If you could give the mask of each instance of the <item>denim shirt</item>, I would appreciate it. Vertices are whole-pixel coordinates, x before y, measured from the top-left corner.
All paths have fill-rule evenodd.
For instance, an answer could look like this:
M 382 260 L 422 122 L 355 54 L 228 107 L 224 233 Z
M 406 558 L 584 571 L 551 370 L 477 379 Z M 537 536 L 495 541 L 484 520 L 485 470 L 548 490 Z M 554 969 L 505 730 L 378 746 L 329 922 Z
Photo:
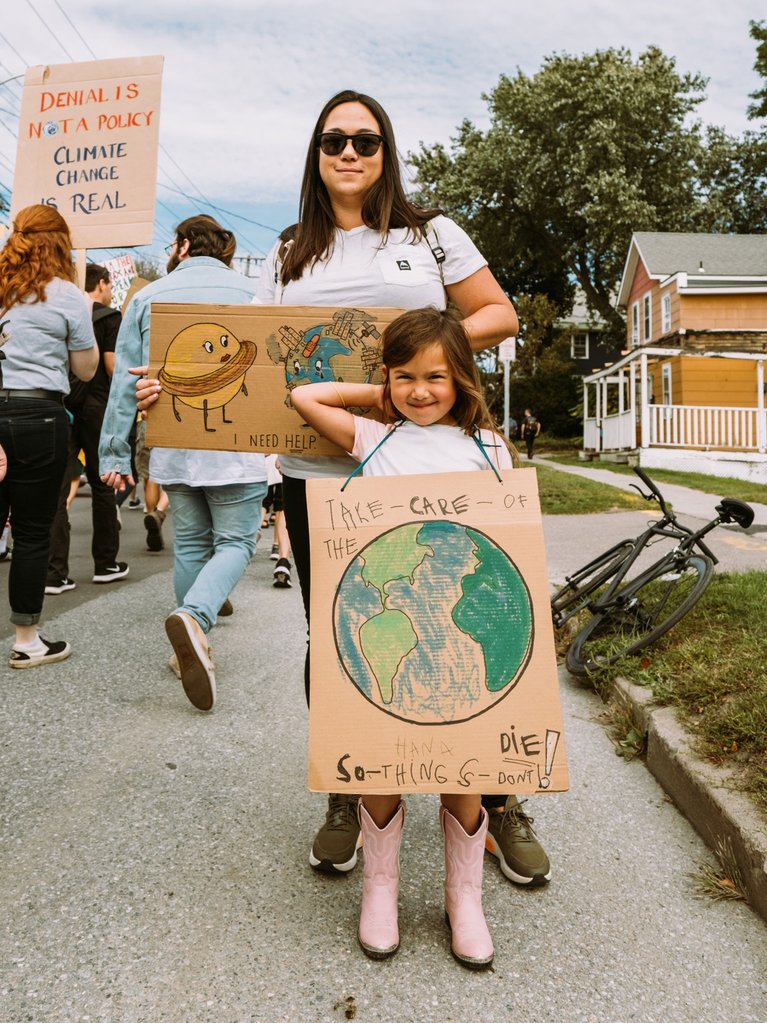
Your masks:
M 136 416 L 135 378 L 127 369 L 148 363 L 151 303 L 156 302 L 172 303 L 247 304 L 253 300 L 255 284 L 213 257 L 195 256 L 184 260 L 168 275 L 147 285 L 136 294 L 127 307 L 116 343 L 115 368 L 100 438 L 99 455 L 101 473 L 117 471 L 125 475 L 131 473 L 129 434 Z M 157 448 L 152 457 L 151 478 L 159 483 L 183 483 L 202 486 L 267 480 L 263 454 L 201 451 L 196 452 Z

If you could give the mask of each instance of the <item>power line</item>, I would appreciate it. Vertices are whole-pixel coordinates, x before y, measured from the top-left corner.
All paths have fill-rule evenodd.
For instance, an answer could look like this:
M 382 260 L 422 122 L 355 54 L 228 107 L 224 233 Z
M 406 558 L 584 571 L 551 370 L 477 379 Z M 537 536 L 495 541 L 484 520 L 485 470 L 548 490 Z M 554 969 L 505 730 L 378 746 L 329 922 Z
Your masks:
M 22 62 L 25 68 L 30 66 L 29 62 L 17 51 L 6 37 L 0 32 L 0 37 L 12 51 Z
M 88 50 L 91 55 L 94 59 L 98 59 L 96 55 L 86 40 L 78 30 L 65 10 L 61 5 L 58 0 L 53 0 L 70 25 L 80 39 Z
M 39 13 L 30 0 L 26 0 L 27 4 L 37 17 L 52 37 L 57 43 L 69 59 L 74 63 L 74 58 L 69 52 L 53 31 L 45 20 Z

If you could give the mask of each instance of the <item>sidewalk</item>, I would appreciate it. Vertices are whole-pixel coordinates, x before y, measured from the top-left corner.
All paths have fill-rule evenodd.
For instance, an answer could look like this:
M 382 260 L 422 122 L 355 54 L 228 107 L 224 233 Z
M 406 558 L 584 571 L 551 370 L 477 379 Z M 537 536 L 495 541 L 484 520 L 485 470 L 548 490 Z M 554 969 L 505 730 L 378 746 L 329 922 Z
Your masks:
M 0 1018 L 13 1023 L 321 1023 L 354 1019 L 356 1023 L 439 1023 L 530 1018 L 545 1023 L 764 1023 L 767 991 L 767 936 L 763 922 L 743 903 L 715 903 L 695 898 L 690 875 L 709 853 L 643 765 L 618 759 L 603 727 L 599 698 L 561 676 L 572 786 L 570 793 L 537 797 L 528 804 L 554 865 L 551 885 L 535 891 L 518 890 L 502 877 L 495 861 L 486 856 L 485 905 L 497 949 L 494 971 L 475 975 L 453 963 L 441 911 L 442 856 L 435 797 L 411 797 L 403 851 L 402 948 L 392 960 L 376 964 L 360 953 L 355 935 L 362 869 L 343 879 L 315 875 L 307 865 L 308 848 L 323 811 L 323 798 L 306 792 L 306 713 L 303 696 L 304 623 L 299 590 L 273 590 L 266 543 L 233 595 L 235 613 L 212 634 L 220 700 L 211 716 L 194 712 L 166 664 L 169 651 L 161 623 L 170 605 L 171 567 L 143 580 L 124 583 L 71 610 L 51 604 L 46 634 L 67 637 L 75 649 L 69 662 L 25 672 L 4 671 L 0 697 L 4 739 L 0 747 Z

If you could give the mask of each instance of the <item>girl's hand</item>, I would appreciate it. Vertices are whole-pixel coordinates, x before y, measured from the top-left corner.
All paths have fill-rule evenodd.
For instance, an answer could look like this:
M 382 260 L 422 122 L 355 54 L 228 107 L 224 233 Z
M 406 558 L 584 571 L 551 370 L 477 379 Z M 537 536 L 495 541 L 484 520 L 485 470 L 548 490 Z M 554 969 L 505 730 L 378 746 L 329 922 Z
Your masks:
M 159 380 L 152 378 L 148 378 L 144 375 L 148 372 L 148 366 L 142 366 L 129 369 L 130 373 L 138 377 L 136 384 L 136 400 L 137 408 L 142 412 L 142 418 L 146 419 L 147 411 L 157 400 L 162 389 Z
M 4 449 L 0 445 L 0 481 L 4 479 L 7 471 L 7 457 Z

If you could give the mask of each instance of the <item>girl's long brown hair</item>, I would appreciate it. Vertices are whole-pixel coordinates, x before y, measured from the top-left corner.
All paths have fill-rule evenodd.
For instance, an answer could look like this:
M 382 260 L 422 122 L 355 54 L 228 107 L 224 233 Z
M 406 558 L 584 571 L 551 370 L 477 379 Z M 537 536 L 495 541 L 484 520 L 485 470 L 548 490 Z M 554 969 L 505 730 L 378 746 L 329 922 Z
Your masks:
M 382 343 L 382 360 L 387 372 L 384 388 L 384 407 L 401 416 L 391 400 L 389 376 L 391 370 L 408 362 L 426 347 L 437 343 L 442 350 L 456 388 L 456 399 L 451 414 L 460 428 L 470 436 L 480 429 L 490 430 L 502 437 L 510 451 L 515 465 L 519 463 L 516 448 L 503 437 L 486 404 L 478 371 L 468 337 L 459 319 L 449 310 L 443 312 L 431 307 L 407 311 L 385 327 Z
M 68 226 L 61 214 L 53 207 L 37 203 L 22 209 L 17 215 L 13 223 L 13 230 L 0 254 L 0 306 L 10 306 L 33 296 L 32 302 L 44 301 L 47 284 L 56 276 L 74 283 L 75 271 L 71 254 L 72 242 Z
M 384 108 L 372 97 L 345 89 L 326 102 L 319 116 L 309 143 L 300 195 L 299 222 L 294 243 L 285 253 L 281 274 L 282 284 L 299 279 L 307 268 L 331 252 L 336 227 L 331 202 L 319 172 L 318 137 L 332 111 L 341 104 L 355 102 L 365 106 L 378 123 L 383 142 L 383 168 L 381 177 L 371 188 L 364 201 L 361 217 L 367 226 L 381 233 L 385 239 L 391 229 L 410 228 L 414 241 L 423 237 L 423 225 L 440 213 L 438 209 L 426 210 L 413 205 L 407 198 L 402 184 L 393 128 Z

